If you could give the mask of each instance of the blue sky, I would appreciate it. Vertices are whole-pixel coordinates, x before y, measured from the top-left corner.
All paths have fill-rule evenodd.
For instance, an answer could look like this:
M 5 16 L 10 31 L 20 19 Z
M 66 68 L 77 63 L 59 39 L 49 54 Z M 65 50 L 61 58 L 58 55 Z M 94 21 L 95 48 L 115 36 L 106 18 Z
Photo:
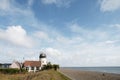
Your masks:
M 2 63 L 11 62 L 15 60 L 22 62 L 24 57 L 24 60 L 38 60 L 38 57 L 40 53 L 40 51 L 44 51 L 47 55 L 47 59 L 53 63 L 57 63 L 63 66 L 116 66 L 120 66 L 120 62 L 119 64 L 120 58 L 120 23 L 120 0 L 0 0 L 0 62 Z

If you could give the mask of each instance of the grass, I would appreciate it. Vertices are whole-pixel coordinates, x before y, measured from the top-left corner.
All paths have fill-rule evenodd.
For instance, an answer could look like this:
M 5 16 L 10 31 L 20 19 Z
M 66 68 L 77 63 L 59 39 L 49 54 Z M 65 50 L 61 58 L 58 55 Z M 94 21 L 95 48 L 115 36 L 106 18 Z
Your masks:
M 32 73 L 18 74 L 11 74 L 13 75 L 8 74 L 4 74 L 0 73 L 0 80 L 72 80 L 70 79 L 59 72 L 58 71 L 50 70 L 44 70 L 46 71 L 35 72 L 37 73 Z

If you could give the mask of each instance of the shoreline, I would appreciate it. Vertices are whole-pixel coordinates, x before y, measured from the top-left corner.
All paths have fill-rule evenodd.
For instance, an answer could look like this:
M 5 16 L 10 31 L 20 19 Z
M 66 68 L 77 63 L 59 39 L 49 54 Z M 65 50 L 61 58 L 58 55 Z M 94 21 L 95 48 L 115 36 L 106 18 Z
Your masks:
M 71 79 L 74 80 L 120 80 L 120 74 L 112 73 L 101 72 L 93 71 L 85 71 L 81 70 L 83 71 L 79 70 L 67 69 L 60 69 L 59 72 Z
M 70 69 L 74 70 L 87 71 L 100 72 L 107 73 L 111 73 L 120 74 L 120 70 L 119 72 L 120 68 L 120 67 L 61 67 L 61 69 Z

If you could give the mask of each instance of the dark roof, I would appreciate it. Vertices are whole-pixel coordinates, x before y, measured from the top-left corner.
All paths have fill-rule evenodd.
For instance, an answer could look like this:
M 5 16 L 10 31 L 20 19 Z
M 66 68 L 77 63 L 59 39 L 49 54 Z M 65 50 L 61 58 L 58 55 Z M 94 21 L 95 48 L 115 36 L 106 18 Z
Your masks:
M 39 57 L 40 58 L 46 58 L 46 54 L 42 52 Z
M 41 62 L 39 61 L 25 61 L 24 64 L 25 67 L 29 66 L 34 67 L 40 67 L 41 66 Z
M 0 63 L 0 65 L 11 65 L 11 63 Z

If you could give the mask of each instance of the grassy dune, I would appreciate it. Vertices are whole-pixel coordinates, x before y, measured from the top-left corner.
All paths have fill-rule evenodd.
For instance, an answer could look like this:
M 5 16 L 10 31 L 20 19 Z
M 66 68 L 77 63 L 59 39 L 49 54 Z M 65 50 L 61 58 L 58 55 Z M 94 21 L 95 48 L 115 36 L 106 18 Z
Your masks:
M 31 73 L 21 74 L 11 74 L 13 75 L 5 74 L 1 74 L 0 72 L 0 80 L 71 80 L 62 74 L 56 71 L 52 70 L 46 70 L 44 71 L 39 72 L 35 73 Z

